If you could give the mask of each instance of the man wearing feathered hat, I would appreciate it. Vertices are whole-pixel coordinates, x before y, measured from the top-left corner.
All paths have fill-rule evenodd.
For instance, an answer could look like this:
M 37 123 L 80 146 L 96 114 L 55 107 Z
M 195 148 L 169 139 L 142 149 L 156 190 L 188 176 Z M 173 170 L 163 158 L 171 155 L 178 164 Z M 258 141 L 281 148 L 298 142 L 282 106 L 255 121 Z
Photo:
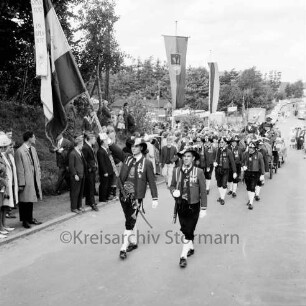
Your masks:
M 143 203 L 147 188 L 147 184 L 149 184 L 152 198 L 152 208 L 156 208 L 158 205 L 158 194 L 152 162 L 144 157 L 147 152 L 147 145 L 143 139 L 135 138 L 131 140 L 131 146 L 132 156 L 123 152 L 116 144 L 110 144 L 109 148 L 114 156 L 123 162 L 118 179 L 118 185 L 120 192 L 120 201 L 125 217 L 125 225 L 124 238 L 119 255 L 121 259 L 125 259 L 127 257 L 127 253 L 137 248 L 137 230 L 135 225 L 139 211 L 144 214 Z
M 244 173 L 244 178 L 246 185 L 249 200 L 247 204 L 248 207 L 251 211 L 253 208 L 253 202 L 255 195 L 256 186 L 262 186 L 264 181 L 265 167 L 263 157 L 261 153 L 257 149 L 256 143 L 252 141 L 249 144 L 248 149 L 245 153 L 243 159 L 242 166 Z
M 216 161 L 214 162 L 215 170 L 215 174 L 218 188 L 220 196 L 218 200 L 217 200 L 221 205 L 225 205 L 225 201 L 224 201 L 227 189 L 227 184 L 230 171 L 232 171 L 233 175 L 233 178 L 236 179 L 237 178 L 236 167 L 232 151 L 231 150 L 227 148 L 227 139 L 222 137 L 219 140 L 219 147 L 217 151 Z
M 230 141 L 230 148 L 233 154 L 234 160 L 235 161 L 237 177 L 233 179 L 233 174 L 232 170 L 230 170 L 228 182 L 228 191 L 229 189 L 228 195 L 232 195 L 233 198 L 237 197 L 236 196 L 237 189 L 239 180 L 241 173 L 241 165 L 243 156 L 243 152 L 239 146 L 239 144 L 240 140 L 238 135 L 235 135 Z
M 176 211 L 178 215 L 182 233 L 184 234 L 184 242 L 179 264 L 183 269 L 187 264 L 187 257 L 194 254 L 194 247 L 193 243 L 194 237 L 194 233 L 199 217 L 202 218 L 206 215 L 207 199 L 205 179 L 203 170 L 194 166 L 194 161 L 199 159 L 199 153 L 192 147 L 187 147 L 181 152 L 177 154 L 181 156 L 183 161 L 183 165 L 174 169 L 171 182 L 170 191 L 176 202 L 175 219 L 176 217 Z

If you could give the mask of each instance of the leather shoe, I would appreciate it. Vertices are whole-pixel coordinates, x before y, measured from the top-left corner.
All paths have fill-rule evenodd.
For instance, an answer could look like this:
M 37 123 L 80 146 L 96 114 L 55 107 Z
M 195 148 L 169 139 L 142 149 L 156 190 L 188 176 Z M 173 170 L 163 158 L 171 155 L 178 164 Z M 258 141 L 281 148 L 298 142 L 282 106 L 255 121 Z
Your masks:
M 187 266 L 187 262 L 186 258 L 182 257 L 181 256 L 179 264 L 181 268 L 185 268 Z
M 138 248 L 138 245 L 133 243 L 130 243 L 127 248 L 126 252 L 130 252 Z
M 189 249 L 188 254 L 187 252 L 187 257 L 188 257 L 194 254 L 194 249 Z
M 209 190 L 206 190 L 207 195 L 209 195 Z
M 16 218 L 16 216 L 10 213 L 7 213 L 6 216 L 6 218 Z
M 253 205 L 251 204 L 249 204 L 248 207 L 249 210 L 252 210 L 253 209 Z
M 81 212 L 80 210 L 76 209 L 72 209 L 71 212 L 78 214 L 82 213 Z
M 97 211 L 99 211 L 98 207 L 95 205 L 90 206 L 92 207 L 92 210 Z
M 256 195 L 255 198 L 256 201 L 260 201 L 260 197 Z
M 31 226 L 28 222 L 24 221 L 23 223 L 23 227 L 28 229 L 32 227 Z
M 126 251 L 121 250 L 119 255 L 121 259 L 124 259 L 122 260 L 126 259 L 127 256 Z
M 220 199 L 220 204 L 223 205 L 225 204 L 225 201 L 222 199 Z
M 220 202 L 221 204 L 221 200 L 220 196 L 217 200 L 217 202 Z
M 230 195 L 234 192 L 230 191 L 226 194 Z
M 232 195 L 233 199 L 234 198 L 237 196 L 235 192 L 233 192 Z
M 35 219 L 32 219 L 32 221 L 28 223 L 36 225 L 39 225 L 43 223 Z

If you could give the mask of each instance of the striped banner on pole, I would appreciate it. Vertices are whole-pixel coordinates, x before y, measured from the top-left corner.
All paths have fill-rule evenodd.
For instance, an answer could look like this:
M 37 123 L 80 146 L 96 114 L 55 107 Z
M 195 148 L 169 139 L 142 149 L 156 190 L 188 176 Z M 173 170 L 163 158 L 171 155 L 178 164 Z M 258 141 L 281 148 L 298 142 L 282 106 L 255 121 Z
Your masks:
M 170 79 L 171 87 L 172 105 L 172 109 L 184 108 L 185 103 L 185 90 L 186 68 L 186 55 L 187 49 L 188 37 L 174 36 L 164 36 L 165 45 L 169 70 Z
M 208 63 L 209 67 L 209 111 L 210 113 L 214 113 L 217 111 L 219 96 L 220 87 L 219 76 L 218 66 L 216 62 L 210 62 Z

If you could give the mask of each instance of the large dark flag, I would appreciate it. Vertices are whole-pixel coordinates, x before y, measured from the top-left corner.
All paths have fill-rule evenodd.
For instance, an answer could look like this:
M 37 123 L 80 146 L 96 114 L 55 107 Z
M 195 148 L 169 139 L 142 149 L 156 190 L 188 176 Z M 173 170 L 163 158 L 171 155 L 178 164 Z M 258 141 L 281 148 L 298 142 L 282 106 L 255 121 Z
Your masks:
M 65 130 L 67 126 L 67 119 L 64 107 L 71 101 L 86 91 L 86 88 L 68 43 L 53 6 L 50 0 L 31 0 L 37 4 L 37 3 L 42 1 L 45 20 L 46 39 L 48 56 L 47 65 L 47 76 L 41 76 L 41 100 L 43 104 L 44 113 L 46 118 L 46 135 L 54 145 L 57 136 Z
M 214 114 L 217 110 L 219 95 L 220 88 L 219 75 L 218 66 L 216 62 L 210 62 L 208 63 L 209 67 L 209 112 Z
M 186 68 L 186 55 L 187 49 L 188 37 L 174 36 L 164 36 L 165 45 L 169 69 L 170 81 L 171 85 L 172 105 L 173 109 L 176 109 L 184 107 L 185 101 L 185 90 Z

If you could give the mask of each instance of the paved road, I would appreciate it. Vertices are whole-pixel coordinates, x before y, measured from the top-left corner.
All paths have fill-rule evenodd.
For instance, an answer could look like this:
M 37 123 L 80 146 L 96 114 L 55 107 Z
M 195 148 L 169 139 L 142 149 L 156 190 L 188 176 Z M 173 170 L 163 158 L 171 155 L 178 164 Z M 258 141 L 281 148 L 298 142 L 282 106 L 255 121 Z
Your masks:
M 226 206 L 221 206 L 216 202 L 217 192 L 215 184 L 209 197 L 207 216 L 198 222 L 197 233 L 211 235 L 213 242 L 201 240 L 196 245 L 195 255 L 189 259 L 187 268 L 182 270 L 178 265 L 181 246 L 174 241 L 175 233 L 181 238 L 178 225 L 171 224 L 173 201 L 164 185 L 159 188 L 160 198 L 160 206 L 155 211 L 150 207 L 151 202 L 146 199 L 145 204 L 148 219 L 154 225 L 152 230 L 139 218 L 138 226 L 140 233 L 146 234 L 138 249 L 129 255 L 126 261 L 120 261 L 118 256 L 120 247 L 115 235 L 120 235 L 124 229 L 123 216 L 118 203 L 109 206 L 97 213 L 89 213 L 7 245 L 1 246 L 0 253 L 0 297 L 1 305 L 75 305 L 209 305 L 285 305 L 306 305 L 306 220 L 305 190 L 306 168 L 306 160 L 301 152 L 290 150 L 287 163 L 272 180 L 267 179 L 266 184 L 262 192 L 262 201 L 256 202 L 253 212 L 246 209 L 247 196 L 244 185 L 240 185 L 237 199 L 226 199 Z M 81 232 L 74 242 L 64 244 L 59 240 L 62 232 L 77 233 Z M 291 118 L 281 124 L 281 128 L 288 134 L 288 127 L 302 123 Z M 239 241 L 234 237 L 232 244 L 228 235 L 225 240 L 224 234 L 238 235 Z M 110 245 L 105 234 L 110 235 L 113 240 Z M 91 236 L 92 242 L 85 240 L 85 234 Z M 69 233 L 62 237 L 68 239 Z

